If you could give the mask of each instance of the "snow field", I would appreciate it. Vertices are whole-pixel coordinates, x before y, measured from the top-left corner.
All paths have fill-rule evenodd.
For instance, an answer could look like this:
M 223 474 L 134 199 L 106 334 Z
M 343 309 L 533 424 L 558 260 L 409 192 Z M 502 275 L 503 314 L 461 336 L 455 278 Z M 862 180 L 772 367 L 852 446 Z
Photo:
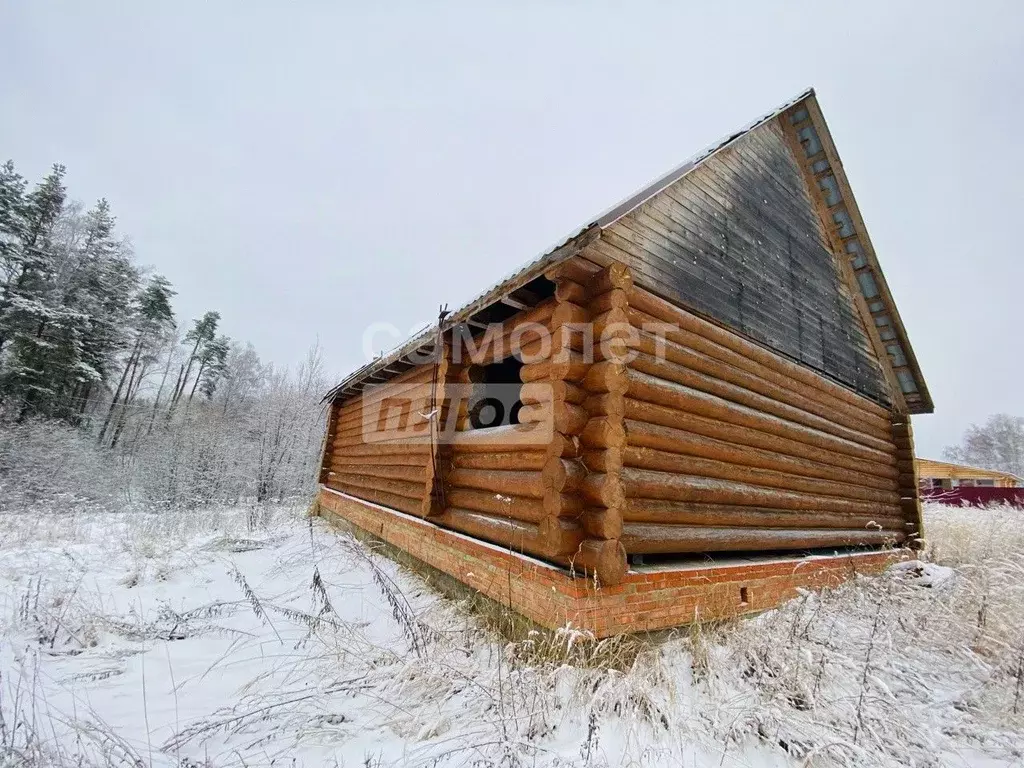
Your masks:
M 642 641 L 596 641 L 571 628 L 508 640 L 493 635 L 467 606 L 436 596 L 421 580 L 352 538 L 304 516 L 300 506 L 210 508 L 173 513 L 30 510 L 0 514 L 0 766 L 338 766 L 999 766 L 1020 764 L 1024 749 L 1024 535 L 1018 511 L 927 508 L 928 560 L 900 564 L 879 577 L 862 577 L 826 593 L 807 593 L 776 610 L 751 619 L 688 628 Z

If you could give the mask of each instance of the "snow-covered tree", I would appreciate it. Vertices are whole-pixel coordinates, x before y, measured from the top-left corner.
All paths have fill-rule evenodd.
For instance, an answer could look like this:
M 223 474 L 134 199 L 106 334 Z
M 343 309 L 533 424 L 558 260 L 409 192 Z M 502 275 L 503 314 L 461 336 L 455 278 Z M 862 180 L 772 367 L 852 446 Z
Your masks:
M 1005 414 L 994 414 L 982 426 L 971 425 L 966 431 L 960 445 L 946 447 L 944 456 L 951 461 L 968 465 L 1008 472 L 1024 478 L 1024 418 Z
M 170 302 L 175 293 L 168 281 L 162 275 L 154 275 L 138 294 L 133 303 L 130 322 L 133 340 L 130 350 L 124 362 L 119 379 L 98 435 L 98 440 L 102 443 L 116 411 L 120 408 L 118 425 L 125 421 L 127 408 L 133 404 L 145 376 L 158 360 L 174 330 L 174 313 Z M 167 370 L 170 364 L 169 355 Z

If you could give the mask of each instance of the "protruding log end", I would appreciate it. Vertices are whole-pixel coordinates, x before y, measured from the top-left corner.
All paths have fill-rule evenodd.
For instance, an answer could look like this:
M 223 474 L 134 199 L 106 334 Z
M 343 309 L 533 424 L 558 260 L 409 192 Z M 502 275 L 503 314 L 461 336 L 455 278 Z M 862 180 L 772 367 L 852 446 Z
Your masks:
M 625 493 L 620 479 L 617 475 L 598 473 L 593 473 L 586 476 L 580 486 L 583 498 L 595 505 L 611 509 L 613 508 L 620 509 L 625 505 Z
M 594 363 L 586 373 L 583 384 L 588 391 L 596 393 L 613 393 L 624 394 L 628 388 L 628 380 L 626 376 L 626 366 L 620 362 L 610 361 Z
M 622 582 L 628 570 L 627 559 L 625 549 L 618 540 L 597 540 L 589 539 L 582 542 L 576 555 L 572 558 L 574 567 L 596 574 L 601 586 L 614 586 Z
M 579 486 L 586 474 L 586 469 L 581 463 L 558 457 L 550 457 L 546 462 L 542 472 L 542 478 L 546 488 L 552 489 L 556 493 L 573 491 Z
M 577 304 L 581 304 L 586 301 L 588 293 L 585 287 L 581 284 L 566 276 L 560 276 L 555 279 L 555 297 L 558 302 L 569 302 Z
M 590 448 L 602 449 L 622 446 L 625 441 L 625 430 L 622 424 L 608 417 L 599 417 L 590 419 L 580 436 L 581 442 L 585 447 Z
M 617 540 L 621 538 L 623 528 L 621 511 L 617 509 L 613 510 L 596 507 L 590 507 L 585 510 L 581 517 L 581 521 L 585 532 L 589 537 L 600 540 Z
M 560 557 L 571 556 L 580 547 L 583 540 L 582 530 L 577 523 L 563 518 L 547 517 L 540 521 L 538 528 L 538 536 L 548 555 L 552 557 Z
M 630 269 L 625 265 L 619 262 L 614 262 L 595 274 L 589 280 L 588 287 L 592 296 L 597 296 L 613 289 L 631 290 L 633 286 L 633 280 Z

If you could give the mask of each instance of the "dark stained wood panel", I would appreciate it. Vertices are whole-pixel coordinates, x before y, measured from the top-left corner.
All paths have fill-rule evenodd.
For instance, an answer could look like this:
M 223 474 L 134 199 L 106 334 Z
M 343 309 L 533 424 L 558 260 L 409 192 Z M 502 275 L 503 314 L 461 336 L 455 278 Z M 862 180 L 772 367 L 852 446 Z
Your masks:
M 777 123 L 763 125 L 704 162 L 687 175 L 606 229 L 591 248 L 605 258 L 623 260 L 633 271 L 637 284 L 761 343 L 882 404 L 891 405 L 884 377 L 832 252 L 798 166 Z

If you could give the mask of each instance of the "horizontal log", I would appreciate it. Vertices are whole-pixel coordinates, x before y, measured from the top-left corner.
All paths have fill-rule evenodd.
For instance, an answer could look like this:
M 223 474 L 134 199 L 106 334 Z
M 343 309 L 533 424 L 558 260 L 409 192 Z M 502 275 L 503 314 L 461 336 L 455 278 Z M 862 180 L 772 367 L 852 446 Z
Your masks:
M 631 338 L 637 335 L 637 331 L 631 323 L 627 311 L 618 308 L 614 308 L 606 312 L 597 315 L 592 319 L 593 337 L 596 343 L 602 339 L 621 338 Z
M 553 407 L 551 403 L 536 403 L 532 404 L 523 405 L 519 412 L 518 416 L 520 423 L 542 423 L 553 424 Z
M 338 426 L 333 435 L 334 439 L 343 438 L 347 439 L 362 434 L 387 434 L 388 432 L 417 433 L 430 434 L 430 420 L 424 417 L 433 411 L 428 400 L 418 400 L 411 403 L 412 408 L 407 412 L 400 412 L 397 407 L 391 409 L 389 413 L 380 413 L 368 412 L 366 419 L 357 419 L 350 424 L 343 424 Z
M 453 453 L 451 461 L 452 465 L 457 468 L 473 469 L 526 470 L 542 470 L 547 460 L 547 453 L 540 451 L 505 451 L 462 453 Z
M 543 468 L 542 479 L 545 487 L 556 493 L 571 492 L 577 489 L 587 474 L 586 468 L 580 462 L 556 457 L 550 457 Z
M 899 496 L 895 491 L 883 491 L 825 479 L 805 477 L 770 469 L 735 464 L 728 462 L 637 446 L 627 446 L 622 452 L 624 466 L 726 480 L 844 499 L 855 499 L 893 505 L 898 504 Z
M 544 494 L 544 486 L 540 472 L 529 471 L 480 470 L 454 468 L 445 479 L 447 485 L 484 490 L 507 496 L 517 495 L 532 498 L 542 498 Z
M 800 412 L 806 413 L 855 432 L 871 436 L 887 443 L 891 442 L 891 429 L 888 419 L 868 410 L 854 412 L 852 407 L 836 408 L 834 404 L 825 404 L 770 380 L 761 378 L 746 370 L 713 358 L 701 352 L 690 349 L 667 338 L 657 339 L 646 333 L 641 333 L 629 343 L 632 348 L 652 357 L 662 354 L 667 361 L 687 369 L 727 383 L 786 405 Z
M 424 467 L 430 463 L 430 454 L 423 452 L 404 454 L 351 455 L 344 453 L 332 453 L 327 456 L 327 465 L 332 466 L 352 466 L 354 471 L 360 471 L 359 468 L 365 466 L 392 467 Z
M 644 440 L 655 445 L 628 444 L 623 451 L 623 462 L 625 466 L 695 475 L 747 482 L 826 496 L 836 496 L 846 499 L 859 499 L 886 504 L 895 504 L 898 497 L 896 488 L 890 487 L 885 489 L 863 485 L 833 478 L 809 476 L 768 467 L 755 466 L 674 451 L 684 446 L 677 437 L 670 440 L 654 439 Z M 637 422 L 626 422 L 627 435 L 637 426 Z
M 675 306 L 643 289 L 635 287 L 629 293 L 629 306 L 645 313 L 658 320 L 673 324 L 716 342 L 740 355 L 809 385 L 856 406 L 870 408 L 880 415 L 887 413 L 886 409 L 874 403 L 864 404 L 865 398 L 839 384 L 832 382 L 760 345 Z
M 370 477 L 401 480 L 409 482 L 418 483 L 422 485 L 426 482 L 428 462 L 421 461 L 418 466 L 377 464 L 371 465 L 358 464 L 358 465 L 342 462 L 331 462 L 330 471 L 342 475 L 347 474 Z
M 368 489 L 381 491 L 419 501 L 423 500 L 427 495 L 425 480 L 419 481 L 410 481 L 369 476 L 364 474 L 341 473 L 332 471 L 329 476 L 329 482 L 336 483 L 345 487 Z
M 422 365 L 413 370 L 418 371 L 417 381 L 408 381 L 401 383 L 397 383 L 393 380 L 377 384 L 356 399 L 348 401 L 339 409 L 338 422 L 345 422 L 370 407 L 377 408 L 385 399 L 398 397 L 411 398 L 428 397 L 433 385 L 434 365 Z
M 554 295 L 557 301 L 562 302 L 571 302 L 577 304 L 583 304 L 587 299 L 588 295 L 586 287 L 582 284 L 573 280 L 568 277 L 560 277 L 555 280 L 555 290 Z
M 806 510 L 816 510 L 874 515 L 892 515 L 893 506 L 874 502 L 835 498 L 711 478 L 624 467 L 620 475 L 623 489 L 628 498 L 646 498 L 746 506 L 759 506 Z
M 592 314 L 597 315 L 602 314 L 613 309 L 620 309 L 625 310 L 629 303 L 628 294 L 622 289 L 614 288 L 591 299 L 589 304 L 589 308 Z
M 334 446 L 358 444 L 388 442 L 417 441 L 424 438 L 429 440 L 431 430 L 429 422 L 423 421 L 405 428 L 400 428 L 378 431 L 374 428 L 356 429 L 337 435 L 334 440 Z
M 626 398 L 624 405 L 625 414 L 624 425 L 628 431 L 627 443 L 744 464 L 778 469 L 811 476 L 845 481 L 882 490 L 894 490 L 896 486 L 894 466 L 865 461 L 746 427 L 675 410 L 666 407 Z
M 857 431 L 730 383 L 666 360 L 660 360 L 642 353 L 637 355 L 629 367 L 655 377 L 703 392 L 789 422 L 799 424 L 881 452 L 890 452 L 894 449 L 891 441 Z
M 806 443 L 758 429 L 747 425 L 754 423 L 751 419 L 735 418 L 741 424 L 721 420 L 730 416 L 721 410 L 716 419 L 644 401 L 627 398 L 625 402 L 626 417 L 634 421 L 678 429 L 698 435 L 715 438 L 741 446 L 763 449 L 775 454 L 802 458 L 835 467 L 839 471 L 850 471 L 862 484 L 871 485 L 865 477 L 874 477 L 877 488 L 892 489 L 897 473 L 894 466 L 844 454 L 826 448 L 828 441 L 815 441 L 812 434 Z M 698 400 L 696 408 L 689 404 L 691 410 L 709 411 Z M 732 416 L 744 416 L 734 412 Z
M 520 399 L 525 404 L 556 402 L 565 402 L 579 405 L 583 403 L 589 394 L 585 389 L 573 383 L 564 381 L 539 381 L 521 385 Z
M 523 337 L 519 344 L 512 343 L 510 351 L 525 364 L 535 364 L 543 362 L 563 359 L 571 350 L 580 353 L 589 349 L 589 330 L 586 322 L 581 322 L 578 326 L 564 325 L 551 329 L 541 329 L 541 333 Z
M 876 546 L 888 543 L 901 543 L 905 538 L 905 533 L 890 531 L 823 529 L 788 530 L 783 529 L 757 530 L 746 528 L 724 528 L 705 526 L 681 526 L 638 523 L 624 523 L 621 541 L 628 554 L 672 554 L 733 551 L 810 550 L 820 548 L 855 546 Z
M 468 339 L 463 335 L 456 334 L 453 339 L 451 354 L 452 363 L 460 365 L 487 365 L 505 359 L 531 340 L 535 332 L 541 328 L 548 331 L 553 313 L 558 304 L 554 298 L 550 298 L 535 307 L 528 308 L 509 318 L 500 324 L 492 324 L 485 330 Z
M 544 540 L 541 536 L 537 525 L 520 521 L 457 508 L 449 508 L 431 520 L 442 526 L 456 530 L 473 537 L 494 543 L 513 552 L 522 553 L 543 557 L 547 554 Z
M 563 402 L 554 404 L 553 409 L 554 420 L 553 425 L 555 431 L 565 435 L 577 435 L 581 433 L 589 420 L 589 413 L 581 406 Z
M 462 488 L 445 488 L 444 493 L 444 500 L 446 507 L 460 508 L 532 523 L 537 523 L 547 515 L 542 500 L 517 496 L 505 496 L 486 491 Z
M 588 309 L 575 303 L 569 302 L 560 302 L 556 306 L 552 315 L 550 325 L 552 330 L 568 325 L 584 324 L 589 322 L 590 316 Z
M 423 500 L 416 500 L 383 491 L 346 485 L 332 479 L 324 483 L 327 487 L 354 497 L 409 514 L 419 517 L 424 517 Z
M 498 450 L 533 450 L 544 451 L 551 441 L 551 434 L 549 430 L 535 424 L 521 424 L 517 425 L 506 425 L 482 429 L 477 429 L 457 432 L 448 439 L 454 452 L 488 452 Z
M 700 390 L 645 374 L 631 369 L 627 374 L 629 382 L 629 397 L 649 402 L 676 410 L 754 429 L 867 461 L 890 466 L 894 464 L 891 445 L 887 450 L 880 450 L 838 437 L 832 434 L 784 419 Z
M 561 278 L 567 278 L 584 285 L 588 284 L 593 275 L 599 271 L 600 267 L 580 256 L 575 256 L 549 268 L 545 272 L 545 276 L 552 281 L 556 281 Z
M 769 367 L 746 355 L 737 352 L 698 333 L 659 320 L 631 306 L 626 312 L 630 322 L 639 328 L 647 328 L 682 346 L 704 354 L 711 358 L 748 372 L 759 378 L 818 402 L 830 410 L 844 412 L 856 417 L 865 414 L 874 417 L 879 423 L 887 422 L 888 414 L 881 406 L 863 397 L 857 397 L 854 401 L 836 396 L 834 390 L 837 385 L 826 380 L 816 381 L 813 386 L 801 378 L 796 378 L 776 368 Z
M 369 457 L 380 456 L 397 456 L 402 455 L 409 456 L 422 455 L 426 454 L 428 460 L 432 450 L 432 446 L 427 436 L 418 440 L 400 443 L 372 443 L 347 445 L 343 448 L 335 448 L 331 456 L 365 456 Z
M 544 495 L 543 508 L 547 516 L 555 517 L 578 518 L 582 513 L 584 505 L 582 497 L 577 493 L 559 493 L 551 492 Z
M 768 528 L 831 528 L 877 530 L 881 529 L 902 530 L 904 519 L 895 508 L 889 515 L 873 515 L 827 512 L 816 510 L 807 511 L 787 509 L 703 503 L 680 502 L 657 499 L 627 499 L 621 514 L 623 521 L 681 525 Z
M 581 432 L 589 419 L 589 414 L 580 406 L 562 402 L 528 405 L 523 406 L 519 413 L 519 420 L 523 423 L 531 423 L 550 424 L 553 431 L 568 435 L 574 435 Z
M 581 380 L 591 366 L 578 353 L 574 353 L 566 360 L 556 362 L 552 361 L 525 365 L 520 369 L 520 377 L 523 382 L 527 383 L 545 380 L 557 381 L 562 380 L 576 382 Z
M 412 386 L 389 388 L 388 392 L 365 403 L 361 401 L 350 408 L 346 407 L 335 423 L 335 428 L 340 429 L 364 422 L 378 423 L 382 412 L 396 420 L 403 410 L 408 413 L 429 411 L 430 407 L 433 402 L 434 386 L 431 381 Z M 441 396 L 441 381 L 437 386 L 437 396 Z
M 578 550 L 571 559 L 572 569 L 582 571 L 586 574 L 596 574 L 599 583 L 604 586 L 614 586 L 621 583 L 627 572 L 628 568 L 625 550 L 619 540 L 604 540 L 588 539 L 583 541 Z

